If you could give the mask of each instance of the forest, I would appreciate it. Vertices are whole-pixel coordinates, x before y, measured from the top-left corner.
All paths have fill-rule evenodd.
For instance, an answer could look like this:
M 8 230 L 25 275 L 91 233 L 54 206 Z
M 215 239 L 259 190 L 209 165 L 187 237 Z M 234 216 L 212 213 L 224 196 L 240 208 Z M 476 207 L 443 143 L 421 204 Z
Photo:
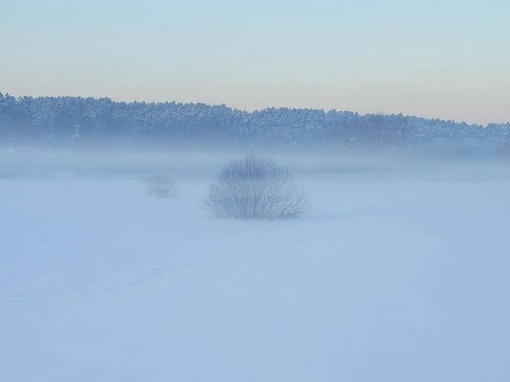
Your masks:
M 0 141 L 3 146 L 23 144 L 41 144 L 65 147 L 97 143 L 129 145 L 151 144 L 170 145 L 175 144 L 226 145 L 240 147 L 304 148 L 315 146 L 337 148 L 347 154 L 377 152 L 389 155 L 398 152 L 453 157 L 495 158 L 510 156 L 510 124 L 490 124 L 483 126 L 450 120 L 430 119 L 399 114 L 371 114 L 363 115 L 349 111 L 310 109 L 270 108 L 251 112 L 231 108 L 224 105 L 209 105 L 201 103 L 179 103 L 115 102 L 108 98 L 58 97 L 16 97 L 0 93 Z

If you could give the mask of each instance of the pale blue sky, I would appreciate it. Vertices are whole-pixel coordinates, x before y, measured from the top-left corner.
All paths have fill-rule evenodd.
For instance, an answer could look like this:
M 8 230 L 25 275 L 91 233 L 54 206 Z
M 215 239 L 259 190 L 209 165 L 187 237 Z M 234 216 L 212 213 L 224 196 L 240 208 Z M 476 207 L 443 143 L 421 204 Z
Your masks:
M 422 0 L 387 0 L 245 1 L 206 0 L 169 1 L 99 0 L 71 1 L 0 0 L 0 92 L 16 95 L 53 95 L 108 96 L 115 100 L 175 101 L 220 104 L 250 110 L 273 106 L 318 108 L 356 111 L 362 113 L 401 113 L 479 123 L 510 122 L 510 1 L 506 0 Z

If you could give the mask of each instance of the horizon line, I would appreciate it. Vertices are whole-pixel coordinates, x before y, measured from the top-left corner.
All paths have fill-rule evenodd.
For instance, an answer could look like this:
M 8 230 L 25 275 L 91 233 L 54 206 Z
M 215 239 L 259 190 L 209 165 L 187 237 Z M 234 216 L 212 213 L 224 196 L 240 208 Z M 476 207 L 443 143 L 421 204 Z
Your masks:
M 504 122 L 490 122 L 486 124 L 476 123 L 470 123 L 464 120 L 446 119 L 435 117 L 425 117 L 413 114 L 395 113 L 386 113 L 382 112 L 374 113 L 363 113 L 352 110 L 346 110 L 319 108 L 276 106 L 268 106 L 263 108 L 249 109 L 230 106 L 224 103 L 211 103 L 196 101 L 191 101 L 187 102 L 172 100 L 160 101 L 134 100 L 128 101 L 116 99 L 109 96 L 100 96 L 66 95 L 26 95 L 16 96 L 9 93 L 0 91 L 0 95 L 16 98 L 16 100 L 26 98 L 78 98 L 98 100 L 107 99 L 115 103 L 136 104 L 134 103 L 155 104 L 166 104 L 195 105 L 205 105 L 211 107 L 225 107 L 231 110 L 239 111 L 252 114 L 266 110 L 280 110 L 284 109 L 291 110 L 298 110 L 321 111 L 325 113 L 331 112 L 340 113 L 350 113 L 362 116 L 401 116 L 407 118 L 415 118 L 434 121 L 437 120 L 445 122 L 451 122 L 457 124 L 465 124 L 469 126 L 476 126 L 485 128 L 490 125 L 510 125 L 510 121 Z

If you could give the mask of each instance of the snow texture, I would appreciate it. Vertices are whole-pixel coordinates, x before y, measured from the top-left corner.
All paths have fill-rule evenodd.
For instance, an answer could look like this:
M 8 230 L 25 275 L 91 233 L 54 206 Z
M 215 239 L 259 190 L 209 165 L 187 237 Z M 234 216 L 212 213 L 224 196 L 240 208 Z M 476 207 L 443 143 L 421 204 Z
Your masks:
M 393 169 L 340 168 L 323 173 L 295 165 L 296 178 L 312 197 L 313 211 L 303 218 L 280 221 L 247 221 L 212 219 L 199 205 L 213 175 L 181 175 L 178 195 L 175 199 L 146 198 L 144 181 L 135 175 L 114 177 L 40 176 L 0 179 L 0 380 L 16 382 L 187 381 L 415 381 L 504 381 L 510 374 L 510 295 L 509 280 L 510 178 L 505 170 L 476 167 Z

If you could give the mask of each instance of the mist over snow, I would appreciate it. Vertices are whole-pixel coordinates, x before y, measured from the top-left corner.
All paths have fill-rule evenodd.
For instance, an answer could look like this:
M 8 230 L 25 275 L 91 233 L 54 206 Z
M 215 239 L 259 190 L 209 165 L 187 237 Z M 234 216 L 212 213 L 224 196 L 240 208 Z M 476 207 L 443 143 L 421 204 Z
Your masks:
M 259 152 L 289 167 L 297 185 L 311 196 L 312 210 L 302 218 L 277 220 L 239 220 L 210 218 L 199 202 L 225 161 L 242 158 L 247 152 L 174 150 L 168 151 L 47 151 L 18 147 L 0 153 L 0 228 L 0 380 L 5 381 L 300 381 L 502 381 L 510 374 L 510 289 L 508 284 L 510 207 L 510 169 L 506 162 L 439 162 L 331 155 L 319 152 Z M 170 194 L 147 193 L 151 187 L 171 187 Z
M 2 1 L 0 9 L 0 278 L 0 382 L 510 382 L 510 54 L 509 1 L 400 1 L 165 1 Z

